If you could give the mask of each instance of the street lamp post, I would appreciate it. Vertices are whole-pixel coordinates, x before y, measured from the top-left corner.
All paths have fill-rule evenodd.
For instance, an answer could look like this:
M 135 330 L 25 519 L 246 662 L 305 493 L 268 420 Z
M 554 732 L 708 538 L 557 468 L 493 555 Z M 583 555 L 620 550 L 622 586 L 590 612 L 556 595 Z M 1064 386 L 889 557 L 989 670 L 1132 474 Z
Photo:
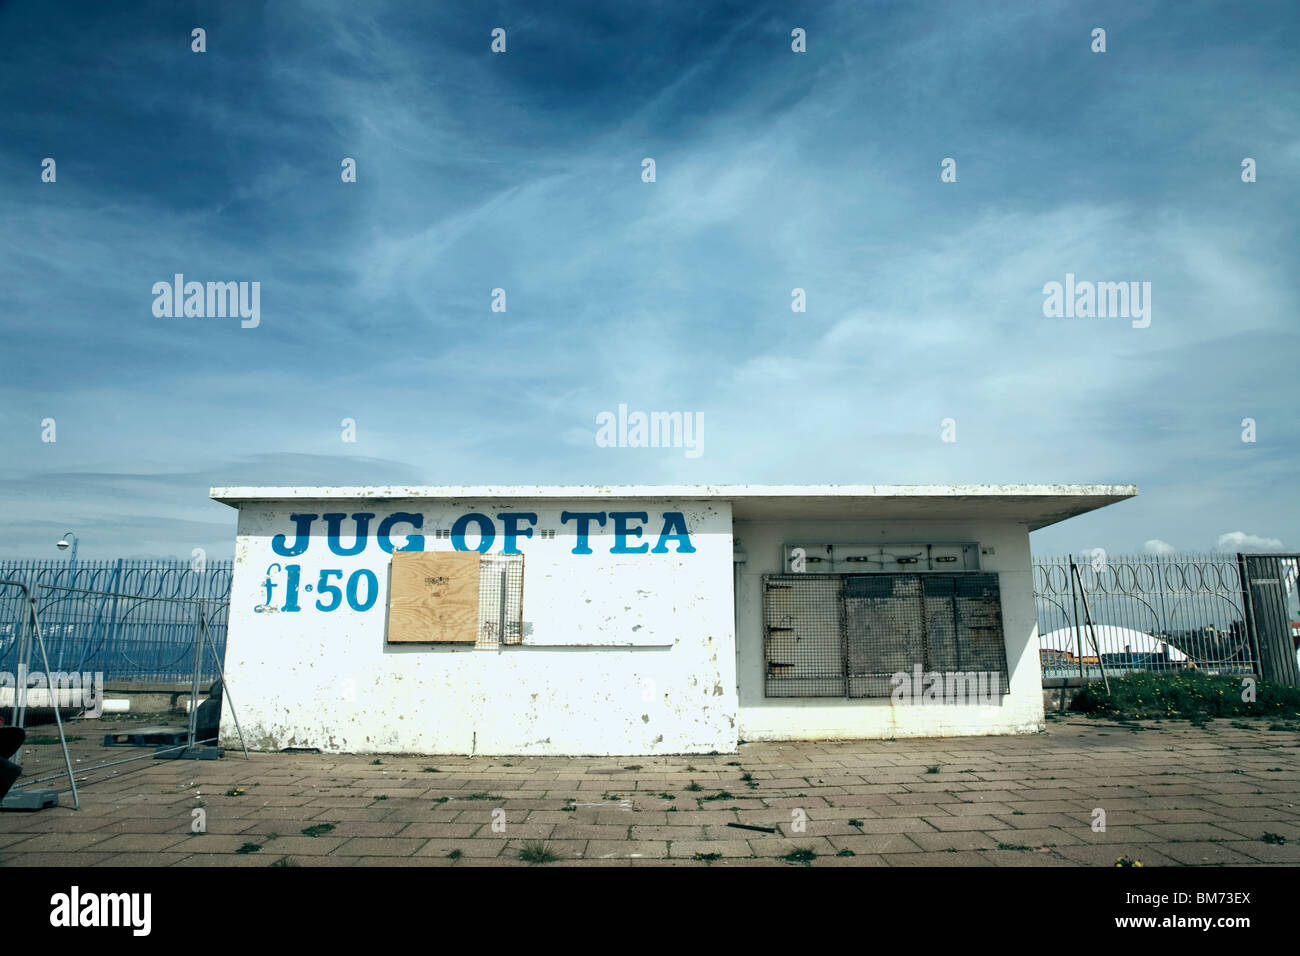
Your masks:
M 67 550 L 71 548 L 69 560 L 69 567 L 70 571 L 75 571 L 78 544 L 79 540 L 75 533 L 69 531 L 56 543 L 56 547 L 61 550 Z
M 74 532 L 68 530 L 55 545 L 60 550 L 70 550 L 69 561 L 69 579 L 67 583 L 68 588 L 75 587 L 76 567 L 76 561 L 79 538 Z M 70 620 L 73 591 L 69 590 L 64 608 L 62 631 L 58 646 L 58 667 L 62 668 L 64 649 L 69 631 L 73 629 Z

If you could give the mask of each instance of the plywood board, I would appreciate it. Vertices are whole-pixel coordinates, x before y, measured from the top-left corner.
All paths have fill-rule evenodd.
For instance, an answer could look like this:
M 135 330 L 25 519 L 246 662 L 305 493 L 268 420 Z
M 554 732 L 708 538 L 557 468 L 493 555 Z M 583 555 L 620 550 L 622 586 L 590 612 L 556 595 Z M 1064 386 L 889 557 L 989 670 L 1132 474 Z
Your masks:
M 398 552 L 393 554 L 389 603 L 388 643 L 475 643 L 478 637 L 480 556 L 478 552 Z

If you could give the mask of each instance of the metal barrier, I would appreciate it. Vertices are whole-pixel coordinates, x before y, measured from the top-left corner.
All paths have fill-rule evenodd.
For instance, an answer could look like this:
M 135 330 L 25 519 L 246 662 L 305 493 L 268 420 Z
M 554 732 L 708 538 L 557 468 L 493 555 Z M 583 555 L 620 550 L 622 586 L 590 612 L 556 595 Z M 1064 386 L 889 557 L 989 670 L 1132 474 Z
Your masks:
M 51 670 L 46 644 L 40 627 L 35 590 L 23 582 L 0 576 L 0 594 L 17 593 L 21 614 L 14 652 L 16 680 L 12 687 L 13 694 L 11 726 L 23 729 L 25 724 L 26 704 L 26 675 L 31 668 L 34 650 L 38 650 L 40 665 L 46 678 L 63 759 L 63 771 L 66 776 L 76 809 L 81 807 L 61 713 L 63 701 L 59 699 L 58 689 L 48 683 Z M 22 780 L 16 783 L 0 805 L 5 809 L 32 810 L 58 804 L 58 791 L 43 789 L 27 792 L 27 784 L 40 781 Z M 13 762 L 21 766 L 23 762 L 22 747 L 13 756 Z
M 1269 568 L 1278 586 L 1287 587 L 1285 567 L 1289 569 L 1289 602 L 1294 607 L 1296 562 L 1287 556 L 1270 556 L 1268 561 L 1257 565 L 1257 556 L 1218 553 L 1162 556 L 1095 554 L 1089 555 L 1034 558 L 1033 569 L 1043 678 L 1091 678 L 1137 670 L 1172 670 L 1195 668 L 1211 673 L 1257 675 L 1290 683 L 1295 672 L 1294 649 L 1283 647 L 1276 636 L 1260 627 L 1248 597 L 1256 566 Z
M 54 669 L 103 672 L 106 680 L 173 682 L 190 680 L 194 622 L 190 602 L 201 601 L 209 611 L 205 615 L 219 654 L 223 656 L 232 566 L 232 561 L 212 561 L 198 571 L 189 561 L 117 560 L 79 563 L 73 568 L 65 561 L 0 560 L 0 578 L 22 580 L 38 594 L 38 607 Z M 25 611 L 15 589 L 0 590 L 0 671 L 16 671 L 14 656 Z M 205 656 L 201 678 L 208 682 L 217 675 L 216 664 Z
M 10 656 L 14 672 L 0 671 L 0 704 L 8 708 L 10 725 L 24 729 L 30 710 L 50 710 L 63 758 L 61 765 L 41 758 L 49 753 L 38 744 L 53 744 L 55 740 L 29 737 L 13 761 L 22 765 L 23 775 L 3 802 L 3 809 L 34 810 L 59 804 L 59 790 L 31 789 L 31 785 L 66 779 L 76 808 L 80 807 L 77 784 L 96 772 L 147 759 L 216 759 L 222 755 L 213 723 L 206 737 L 200 735 L 200 676 L 206 665 L 220 676 L 220 693 L 247 758 L 247 749 L 223 671 L 221 655 L 214 639 L 212 621 L 226 616 L 228 603 L 203 599 L 152 596 L 29 583 L 0 575 L 0 601 L 20 608 Z M 82 748 L 75 774 L 68 744 L 84 738 L 67 734 L 62 712 L 94 720 L 105 713 L 104 675 L 75 667 L 69 672 L 55 662 L 46 635 L 42 607 L 122 606 L 128 614 L 150 604 L 165 605 L 173 616 L 167 625 L 177 631 L 187 622 L 186 644 L 180 647 L 176 667 L 184 657 L 190 686 L 188 729 L 126 727 L 123 735 L 133 745 L 150 747 L 149 751 L 120 759 L 102 759 L 102 751 Z M 161 746 L 154 746 L 149 737 L 171 738 Z M 93 732 L 102 731 L 102 725 L 92 724 Z

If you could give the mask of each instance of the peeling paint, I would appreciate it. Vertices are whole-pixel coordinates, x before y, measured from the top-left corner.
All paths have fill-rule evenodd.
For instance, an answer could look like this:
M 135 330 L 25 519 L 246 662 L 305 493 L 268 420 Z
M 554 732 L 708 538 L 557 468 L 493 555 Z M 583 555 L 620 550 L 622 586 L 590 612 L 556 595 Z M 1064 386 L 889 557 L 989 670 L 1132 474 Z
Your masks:
M 329 752 L 630 755 L 648 752 L 701 753 L 734 750 L 735 728 L 721 711 L 684 704 L 695 687 L 734 686 L 734 655 L 714 653 L 734 621 L 729 507 L 666 500 L 661 507 L 684 511 L 696 553 L 611 555 L 611 541 L 599 541 L 593 524 L 592 554 L 571 555 L 575 538 L 518 539 L 525 556 L 524 605 L 532 630 L 522 647 L 494 648 L 491 654 L 444 646 L 388 647 L 384 642 L 389 554 L 373 546 L 347 559 L 332 553 L 324 540 L 313 535 L 300 558 L 302 583 L 317 583 L 323 568 L 343 567 L 342 580 L 364 567 L 381 583 L 372 612 L 355 612 L 345 605 L 329 615 L 315 610 L 316 594 L 301 593 L 298 613 L 254 614 L 252 606 L 265 600 L 266 566 L 287 560 L 269 550 L 272 536 L 293 531 L 292 513 L 375 512 L 374 526 L 396 511 L 423 514 L 427 548 L 447 548 L 449 543 L 430 534 L 453 513 L 538 512 L 537 526 L 558 525 L 559 510 L 648 510 L 641 502 L 487 501 L 384 500 L 369 502 L 296 499 L 241 509 L 228 634 L 228 675 L 244 728 L 253 748 L 279 749 L 290 738 Z M 642 698 L 646 679 L 658 690 L 648 705 Z M 225 717 L 223 741 L 235 730 Z

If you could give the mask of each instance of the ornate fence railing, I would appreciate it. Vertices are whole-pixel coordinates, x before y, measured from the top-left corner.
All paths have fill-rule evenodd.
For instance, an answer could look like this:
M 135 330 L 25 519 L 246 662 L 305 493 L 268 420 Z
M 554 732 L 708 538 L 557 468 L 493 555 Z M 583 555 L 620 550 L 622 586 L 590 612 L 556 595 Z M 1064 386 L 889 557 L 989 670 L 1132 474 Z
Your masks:
M 37 610 L 54 671 L 102 672 L 105 680 L 188 681 L 191 675 L 197 615 L 200 608 L 219 651 L 224 652 L 232 561 L 208 561 L 198 568 L 189 561 L 125 560 L 81 561 L 72 569 L 65 560 L 0 560 L 0 579 L 18 579 L 36 590 Z M 26 620 L 21 588 L 0 585 L 0 671 L 16 672 L 16 647 Z M 205 654 L 202 681 L 216 677 L 216 665 Z
M 1034 557 L 1033 568 L 1043 677 L 1099 677 L 1104 664 L 1106 671 L 1198 669 L 1214 673 L 1259 674 L 1260 648 L 1253 612 L 1244 595 L 1245 556 L 1233 554 L 1113 555 L 1099 551 L 1075 556 Z M 1290 600 L 1294 603 L 1294 562 L 1290 563 Z

